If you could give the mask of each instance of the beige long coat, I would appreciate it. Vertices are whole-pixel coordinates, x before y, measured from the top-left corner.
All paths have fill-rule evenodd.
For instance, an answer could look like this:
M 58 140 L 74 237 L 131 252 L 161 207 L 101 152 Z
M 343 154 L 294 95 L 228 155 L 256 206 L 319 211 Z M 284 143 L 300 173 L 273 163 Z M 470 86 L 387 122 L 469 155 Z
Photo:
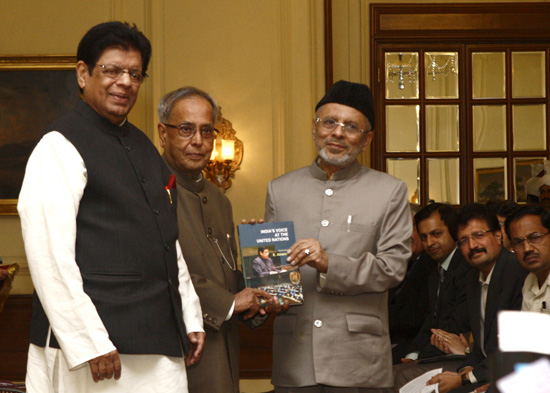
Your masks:
M 317 238 L 328 254 L 329 263 L 324 285 L 317 270 L 309 266 L 301 267 L 304 291 L 304 305 L 291 307 L 288 313 L 277 316 L 274 327 L 273 382 L 276 386 L 306 386 L 318 384 L 345 387 L 381 388 L 392 386 L 390 341 L 388 331 L 387 290 L 397 285 L 404 276 L 410 252 L 410 240 L 412 225 L 406 186 L 403 182 L 388 175 L 362 166 L 357 162 L 336 173 L 331 181 L 316 164 L 289 173 L 272 181 L 268 188 L 265 217 L 267 221 L 294 221 L 296 239 Z
M 197 182 L 186 176 L 178 173 L 175 169 L 170 168 L 176 176 L 178 201 L 177 206 L 179 232 L 179 241 L 196 291 L 200 299 L 206 336 L 205 348 L 199 363 L 186 369 L 190 393 L 220 392 L 239 393 L 239 348 L 238 319 L 235 315 L 228 321 L 224 321 L 232 306 L 235 294 L 242 286 L 242 275 L 236 267 L 237 258 L 232 211 L 230 201 L 211 183 L 203 179 Z

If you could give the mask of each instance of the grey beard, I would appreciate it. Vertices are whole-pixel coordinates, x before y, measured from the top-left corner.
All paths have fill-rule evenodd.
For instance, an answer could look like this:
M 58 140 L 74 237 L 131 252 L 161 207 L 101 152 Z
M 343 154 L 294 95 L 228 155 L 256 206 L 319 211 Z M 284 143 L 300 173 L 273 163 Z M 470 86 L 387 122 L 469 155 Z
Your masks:
M 350 156 L 352 155 L 347 154 L 339 158 L 330 158 L 326 152 L 326 148 L 323 148 L 318 150 L 318 154 L 325 163 L 330 165 L 333 166 L 341 167 L 345 167 L 352 163 L 355 159 L 355 157 Z

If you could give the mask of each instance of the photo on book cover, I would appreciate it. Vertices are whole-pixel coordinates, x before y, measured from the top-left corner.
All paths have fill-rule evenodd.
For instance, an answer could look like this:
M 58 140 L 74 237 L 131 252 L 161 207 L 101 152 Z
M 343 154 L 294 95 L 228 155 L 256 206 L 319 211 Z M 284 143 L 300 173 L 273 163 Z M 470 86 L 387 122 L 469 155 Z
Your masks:
M 287 263 L 287 251 L 295 241 L 293 221 L 283 222 L 265 223 L 252 225 L 246 224 L 238 225 L 239 240 L 241 255 L 242 268 L 246 286 L 262 289 L 273 295 L 277 295 L 282 300 L 287 299 L 291 305 L 298 305 L 303 303 L 303 296 L 299 269 Z

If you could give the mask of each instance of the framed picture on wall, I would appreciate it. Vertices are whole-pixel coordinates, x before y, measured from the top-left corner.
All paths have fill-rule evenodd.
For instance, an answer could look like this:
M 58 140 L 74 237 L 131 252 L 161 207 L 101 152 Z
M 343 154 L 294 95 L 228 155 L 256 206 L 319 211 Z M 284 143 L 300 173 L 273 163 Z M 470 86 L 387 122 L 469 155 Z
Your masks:
M 17 214 L 16 207 L 27 161 L 34 147 L 39 141 L 46 126 L 53 121 L 74 108 L 79 98 L 79 91 L 75 72 L 76 56 L 0 56 L 0 214 L 5 215 Z
M 503 200 L 506 199 L 505 192 L 505 179 L 504 168 L 500 167 L 495 168 L 481 168 L 476 170 L 476 202 L 485 203 L 489 201 Z

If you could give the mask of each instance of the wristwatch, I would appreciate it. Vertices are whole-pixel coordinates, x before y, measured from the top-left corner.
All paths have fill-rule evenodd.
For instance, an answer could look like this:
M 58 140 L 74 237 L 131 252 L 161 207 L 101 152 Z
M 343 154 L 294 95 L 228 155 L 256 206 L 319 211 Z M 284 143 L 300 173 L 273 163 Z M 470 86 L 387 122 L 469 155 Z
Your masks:
M 461 385 L 463 386 L 469 384 L 471 384 L 471 382 L 467 377 L 468 373 L 465 373 L 461 375 Z

